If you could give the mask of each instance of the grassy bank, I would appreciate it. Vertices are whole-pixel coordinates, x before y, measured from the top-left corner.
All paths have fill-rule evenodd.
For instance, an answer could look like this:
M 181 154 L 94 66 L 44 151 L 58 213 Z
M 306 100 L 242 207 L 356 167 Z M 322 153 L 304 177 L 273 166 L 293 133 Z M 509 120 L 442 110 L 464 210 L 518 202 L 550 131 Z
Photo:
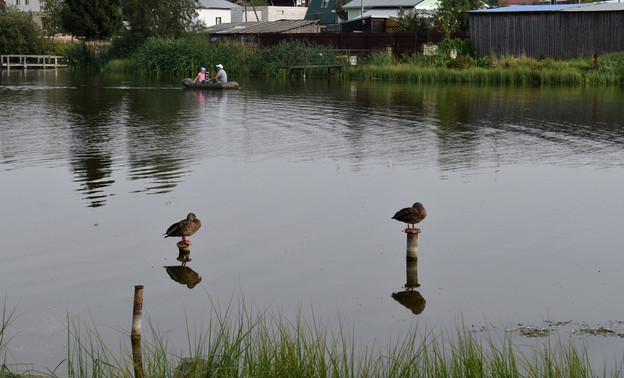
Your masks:
M 606 371 L 595 371 L 590 365 L 586 350 L 553 338 L 536 346 L 514 345 L 509 336 L 477 338 L 473 333 L 460 326 L 455 330 L 439 332 L 412 327 L 401 337 L 386 344 L 358 345 L 353 335 L 345 331 L 340 324 L 336 330 L 314 318 L 310 321 L 300 315 L 291 320 L 276 312 L 248 308 L 242 302 L 233 307 L 231 303 L 223 308 L 213 304 L 205 326 L 194 328 L 187 324 L 186 330 L 188 342 L 179 350 L 170 347 L 166 338 L 148 320 L 142 343 L 143 367 L 146 377 L 205 377 L 212 376 L 235 377 L 450 377 L 572 377 L 621 376 L 622 362 Z M 122 332 L 120 344 L 125 346 L 120 353 L 104 343 L 95 324 L 79 324 L 68 318 L 67 377 L 134 377 L 134 368 L 128 333 Z M 0 339 L 4 358 L 10 354 L 10 347 L 2 337 L 6 329 L 4 325 Z M 3 377 L 10 372 L 4 364 L 0 370 Z M 66 376 L 57 369 L 45 373 Z M 3 318 L 3 324 L 8 325 L 11 316 Z
M 474 58 L 474 49 L 465 41 L 440 49 L 436 55 L 428 56 L 418 53 L 396 57 L 383 52 L 375 52 L 368 56 L 360 58 L 356 67 L 352 67 L 345 53 L 335 51 L 330 48 L 297 41 L 285 41 L 276 46 L 266 47 L 248 46 L 232 42 L 213 43 L 196 37 L 187 39 L 150 39 L 131 53 L 119 54 L 113 42 L 108 49 L 93 49 L 79 44 L 66 50 L 72 67 L 94 67 L 111 72 L 132 72 L 143 75 L 176 75 L 182 77 L 193 77 L 202 65 L 213 72 L 216 64 L 223 64 L 230 76 L 243 76 L 287 77 L 289 72 L 283 68 L 302 60 L 303 54 L 307 55 L 309 64 L 342 64 L 343 68 L 340 72 L 333 70 L 335 77 L 363 80 L 379 80 L 418 83 L 483 83 L 521 85 L 624 85 L 624 52 L 606 54 L 595 58 L 589 57 L 570 60 L 537 59 L 514 56 Z M 327 69 L 307 70 L 306 76 L 327 76 Z M 459 55 L 453 60 L 446 51 L 450 48 L 457 48 Z
M 407 82 L 415 82 L 484 83 L 526 85 L 607 85 L 619 85 L 624 83 L 624 52 L 601 55 L 596 61 L 590 58 L 561 61 L 550 59 L 537 60 L 525 57 L 489 57 L 474 61 L 470 59 L 466 62 L 456 64 L 451 61 L 436 63 L 435 57 L 431 59 L 432 64 L 418 64 L 418 56 L 410 62 L 375 64 L 366 64 L 348 70 L 347 75 L 352 78 L 389 80 Z

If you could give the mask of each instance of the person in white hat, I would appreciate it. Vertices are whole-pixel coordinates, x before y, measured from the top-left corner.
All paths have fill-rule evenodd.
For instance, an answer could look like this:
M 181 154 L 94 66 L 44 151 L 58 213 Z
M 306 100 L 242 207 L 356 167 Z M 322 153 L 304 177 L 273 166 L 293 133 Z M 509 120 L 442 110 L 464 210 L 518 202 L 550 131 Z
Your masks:
M 227 81 L 227 74 L 220 63 L 216 65 L 217 71 L 216 75 L 212 78 L 212 82 L 215 83 L 226 83 Z

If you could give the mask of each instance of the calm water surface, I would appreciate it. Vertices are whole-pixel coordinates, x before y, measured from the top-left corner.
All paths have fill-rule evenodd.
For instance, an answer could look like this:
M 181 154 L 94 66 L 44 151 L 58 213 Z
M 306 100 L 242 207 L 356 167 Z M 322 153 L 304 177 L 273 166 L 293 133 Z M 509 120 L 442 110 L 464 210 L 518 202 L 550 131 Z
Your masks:
M 587 342 L 596 361 L 623 356 L 624 342 L 619 337 L 575 336 L 573 329 L 605 326 L 624 333 L 624 305 L 621 300 L 624 262 L 624 91 L 619 88 L 517 88 L 447 85 L 426 86 L 369 82 L 285 81 L 234 78 L 243 86 L 240 91 L 212 93 L 182 90 L 178 79 L 150 80 L 110 75 L 79 76 L 65 72 L 1 72 L 0 77 L 0 278 L 8 309 L 18 314 L 10 328 L 9 363 L 41 369 L 56 367 L 66 356 L 67 314 L 77 323 L 95 323 L 106 340 L 126 339 L 118 329 L 130 329 L 134 284 L 145 285 L 144 313 L 178 351 L 185 349 L 186 329 L 208 321 L 212 302 L 224 304 L 242 297 L 248 307 L 271 308 L 293 318 L 299 312 L 335 326 L 339 321 L 365 345 L 394 339 L 415 325 L 453 329 L 461 321 L 474 329 L 513 330 L 523 326 L 547 327 L 549 322 L 571 322 L 559 333 Z M 178 265 L 176 240 L 161 238 L 167 227 L 192 211 L 203 221 L 203 228 L 193 236 L 190 268 L 203 278 L 193 289 L 174 281 L 163 267 Z M 404 225 L 390 219 L 396 210 L 420 200 L 429 213 L 420 226 L 419 255 L 415 301 L 403 305 L 406 277 Z

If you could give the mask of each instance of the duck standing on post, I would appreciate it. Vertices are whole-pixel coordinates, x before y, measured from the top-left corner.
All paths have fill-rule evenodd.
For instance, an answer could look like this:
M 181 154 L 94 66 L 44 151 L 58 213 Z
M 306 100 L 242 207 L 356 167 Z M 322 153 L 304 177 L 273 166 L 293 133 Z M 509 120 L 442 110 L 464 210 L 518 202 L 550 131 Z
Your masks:
M 191 245 L 190 241 L 185 238 L 194 234 L 201 226 L 201 222 L 194 213 L 188 213 L 187 218 L 175 223 L 169 227 L 163 237 L 182 237 L 182 241 L 187 245 Z
M 416 202 L 412 207 L 404 208 L 398 211 L 392 218 L 402 222 L 407 223 L 407 230 L 414 230 L 421 231 L 414 225 L 420 222 L 426 217 L 427 213 L 424 207 L 420 202 Z

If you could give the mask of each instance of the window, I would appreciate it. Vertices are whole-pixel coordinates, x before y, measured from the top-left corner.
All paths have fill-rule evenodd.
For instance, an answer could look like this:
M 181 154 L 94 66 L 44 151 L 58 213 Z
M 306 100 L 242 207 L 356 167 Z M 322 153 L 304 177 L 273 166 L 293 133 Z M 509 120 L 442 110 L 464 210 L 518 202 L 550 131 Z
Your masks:
M 217 25 L 222 23 L 222 18 L 220 17 L 216 17 L 215 24 L 217 24 Z
M 15 0 L 15 5 L 17 6 L 21 5 L 20 2 L 20 0 Z
M 323 0 L 322 3 L 321 8 L 326 8 L 329 2 L 329 0 Z

